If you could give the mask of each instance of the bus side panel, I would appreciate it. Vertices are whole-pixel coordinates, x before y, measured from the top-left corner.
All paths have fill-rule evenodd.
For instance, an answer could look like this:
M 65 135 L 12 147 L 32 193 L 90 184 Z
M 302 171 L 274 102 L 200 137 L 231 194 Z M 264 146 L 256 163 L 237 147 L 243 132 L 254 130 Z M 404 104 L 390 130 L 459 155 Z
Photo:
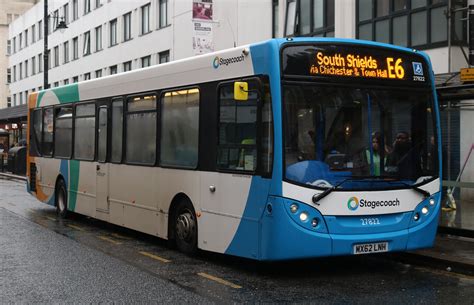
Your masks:
M 61 160 L 49 158 L 35 158 L 36 162 L 37 174 L 37 198 L 43 202 L 50 205 L 54 205 L 54 196 L 55 186 L 56 180 L 59 174 Z
M 95 180 L 96 171 L 94 162 L 70 160 L 70 164 L 71 180 L 68 187 L 70 196 L 69 199 L 73 199 L 76 195 L 75 205 L 73 200 L 69 200 L 68 205 L 68 209 L 75 212 L 92 217 L 95 217 L 96 193 L 96 178 Z

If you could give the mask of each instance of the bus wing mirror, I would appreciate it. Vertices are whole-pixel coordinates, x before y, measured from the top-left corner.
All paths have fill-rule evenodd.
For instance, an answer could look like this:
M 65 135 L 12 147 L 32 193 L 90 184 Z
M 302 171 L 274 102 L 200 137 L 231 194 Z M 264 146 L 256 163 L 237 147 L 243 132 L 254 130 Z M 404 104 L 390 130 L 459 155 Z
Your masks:
M 248 99 L 248 83 L 246 82 L 234 82 L 234 99 L 238 101 L 247 101 Z

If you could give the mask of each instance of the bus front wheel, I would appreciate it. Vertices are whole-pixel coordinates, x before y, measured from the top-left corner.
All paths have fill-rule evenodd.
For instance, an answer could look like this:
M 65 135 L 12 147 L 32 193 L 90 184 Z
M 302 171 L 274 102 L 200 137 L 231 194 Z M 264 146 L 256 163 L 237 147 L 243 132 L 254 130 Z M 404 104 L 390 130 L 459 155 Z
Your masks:
M 65 184 L 63 180 L 59 180 L 58 184 L 57 184 L 55 197 L 56 199 L 56 209 L 57 215 L 61 218 L 66 218 L 68 214 L 67 205 L 67 194 Z
M 173 220 L 176 246 L 179 250 L 184 253 L 189 254 L 195 253 L 197 249 L 197 223 L 195 211 L 190 203 L 186 201 L 181 201 L 177 204 L 174 216 L 175 216 Z

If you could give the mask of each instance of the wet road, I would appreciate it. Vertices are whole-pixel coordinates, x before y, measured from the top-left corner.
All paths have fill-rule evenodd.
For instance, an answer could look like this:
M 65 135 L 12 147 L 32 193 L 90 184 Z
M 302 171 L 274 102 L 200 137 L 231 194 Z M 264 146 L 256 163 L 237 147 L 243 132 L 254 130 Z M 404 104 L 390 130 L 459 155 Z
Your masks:
M 221 303 L 240 302 L 255 303 L 296 302 L 334 304 L 398 304 L 402 303 L 431 304 L 474 304 L 474 277 L 442 272 L 400 263 L 382 255 L 345 257 L 281 263 L 261 263 L 204 252 L 194 257 L 185 256 L 169 247 L 166 241 L 85 217 L 76 215 L 69 220 L 61 220 L 56 217 L 54 208 L 41 203 L 27 193 L 23 182 L 0 179 L 0 302 L 61 303 L 137 302 L 148 303 L 178 302 L 183 303 Z

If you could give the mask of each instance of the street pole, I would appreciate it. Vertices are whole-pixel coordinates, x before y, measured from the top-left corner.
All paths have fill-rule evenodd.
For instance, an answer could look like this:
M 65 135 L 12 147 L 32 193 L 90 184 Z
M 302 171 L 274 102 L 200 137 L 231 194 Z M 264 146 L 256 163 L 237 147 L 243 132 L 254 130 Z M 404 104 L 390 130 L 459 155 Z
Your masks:
M 48 30 L 49 26 L 48 5 L 48 0 L 44 0 L 44 50 L 43 55 L 44 75 L 44 82 L 43 89 L 45 90 L 49 88 L 48 83 L 48 68 L 49 68 L 48 64 L 49 60 L 48 47 Z

